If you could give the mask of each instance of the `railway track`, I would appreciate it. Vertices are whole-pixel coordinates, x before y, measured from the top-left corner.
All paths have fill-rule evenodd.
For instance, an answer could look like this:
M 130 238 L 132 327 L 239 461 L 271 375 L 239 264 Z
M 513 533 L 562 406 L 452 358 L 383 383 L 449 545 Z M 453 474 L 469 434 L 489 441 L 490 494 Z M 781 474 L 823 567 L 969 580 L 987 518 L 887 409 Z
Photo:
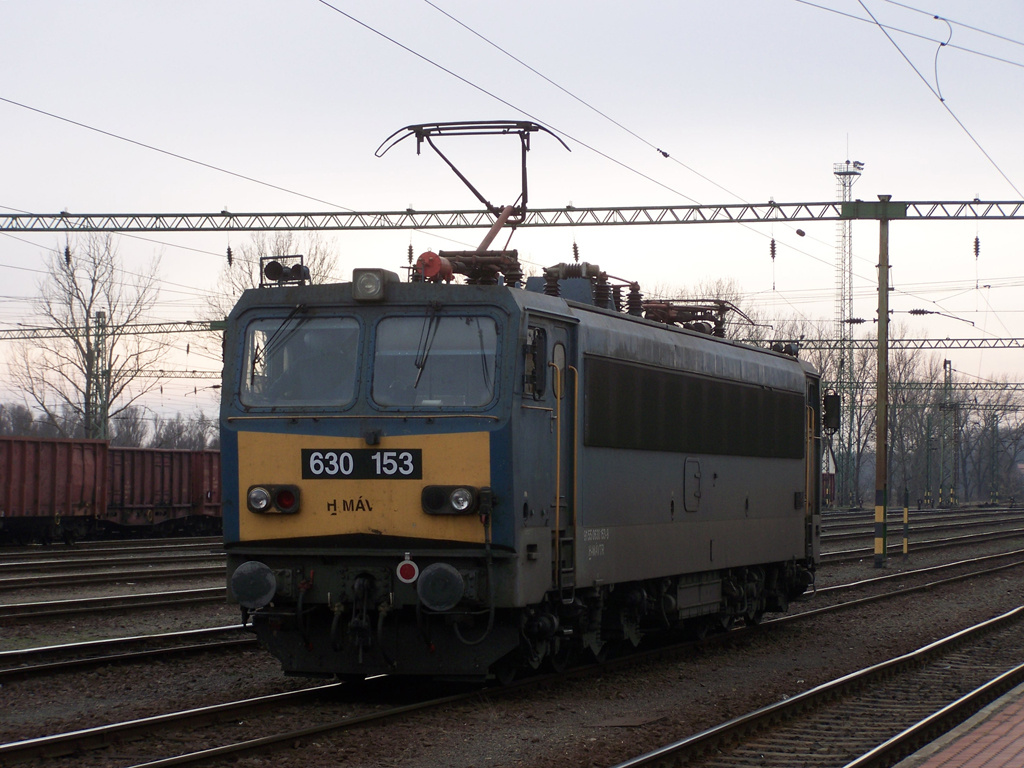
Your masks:
M 911 516 L 909 526 L 909 534 L 916 537 L 954 531 L 1013 527 L 1018 528 L 1024 525 L 1024 515 L 1017 513 L 1011 515 L 987 513 L 983 515 L 974 515 L 966 517 L 947 516 L 941 519 L 921 516 Z M 833 542 L 874 538 L 874 521 L 870 520 L 839 524 L 826 520 L 822 524 L 822 545 Z M 887 527 L 890 537 L 894 535 L 902 537 L 903 529 L 902 516 L 896 518 L 890 517 L 887 521 Z
M 156 564 L 166 564 L 208 562 L 223 560 L 226 554 L 222 551 L 212 551 L 207 546 L 204 551 L 161 551 L 145 554 L 145 556 L 119 554 L 102 556 L 89 553 L 87 557 L 66 558 L 62 556 L 45 559 L 41 558 L 34 558 L 23 560 L 12 560 L 0 563 L 0 574 L 4 575 L 29 572 L 46 572 L 78 570 L 93 568 L 110 568 L 137 565 L 141 562 Z
M 256 637 L 247 633 L 242 625 L 218 627 L 88 641 L 41 647 L 4 651 L 0 651 L 0 684 L 10 680 L 126 662 L 131 662 L 221 650 L 233 650 L 256 645 Z
M 251 635 L 240 636 L 246 631 L 242 625 L 118 638 L 0 652 L 0 683 L 5 677 L 24 676 L 37 672 L 61 671 L 60 657 L 68 657 L 68 668 L 114 661 L 128 661 L 160 655 L 161 650 L 148 647 L 136 652 L 137 646 L 153 646 L 166 639 L 179 643 L 166 651 L 177 654 L 254 644 L 255 640 Z M 983 556 L 932 566 L 902 571 L 816 589 L 813 598 L 794 606 L 796 617 L 802 613 L 801 606 L 812 606 L 807 609 L 813 612 L 815 599 L 878 586 L 894 581 L 902 583 L 959 569 L 970 568 L 967 572 L 938 580 L 869 596 L 846 602 L 847 606 L 946 584 L 1024 565 L 1024 548 L 1010 552 Z M 185 641 L 210 637 L 217 641 L 180 645 Z
M 969 546 L 984 542 L 1024 538 L 1024 528 L 1014 528 L 1007 530 L 982 532 L 921 541 L 912 539 L 909 545 L 910 553 L 915 553 L 961 546 Z M 821 554 L 821 563 L 852 562 L 873 556 L 874 550 L 873 545 L 850 549 L 838 550 L 823 550 Z M 901 555 L 903 550 L 903 540 L 890 535 L 887 541 L 886 551 L 890 557 Z
M 235 650 L 256 644 L 255 638 L 241 624 L 219 627 L 98 640 L 15 650 L 0 651 L 0 682 L 43 674 L 49 674 L 116 663 L 133 662 L 169 656 L 182 656 L 218 650 Z M 967 572 L 938 580 L 845 601 L 840 608 L 905 594 L 1024 565 L 1024 549 L 1008 553 L 983 556 L 955 562 L 883 575 L 848 583 L 833 585 L 816 590 L 815 597 L 832 596 L 882 585 L 892 581 L 906 582 L 959 569 L 970 568 Z M 814 600 L 796 605 L 794 616 L 821 611 L 813 606 Z M 805 612 L 799 609 L 805 605 L 811 606 Z
M 95 546 L 83 549 L 61 549 L 46 547 L 27 547 L 7 551 L 0 555 L 0 592 L 33 589 L 60 588 L 128 582 L 223 577 L 225 555 L 218 540 L 210 539 L 199 542 L 184 540 L 172 542 L 148 541 L 141 545 L 136 542 L 115 546 Z
M 128 581 L 164 581 L 186 579 L 219 577 L 224 575 L 224 565 L 218 564 L 173 569 L 152 567 L 68 574 L 40 574 L 0 578 L 0 591 L 24 590 L 44 587 L 54 588 L 117 583 Z M 171 600 L 179 602 L 197 594 L 200 590 L 187 590 L 180 593 L 181 597 L 172 599 L 172 592 L 104 598 L 92 598 L 46 601 L 34 603 L 0 604 L 0 617 L 36 617 L 50 615 L 70 615 L 78 613 L 92 613 L 102 610 L 118 610 L 128 607 L 149 607 L 166 604 Z M 936 549 L 970 545 L 982 542 L 1024 537 L 1024 528 L 1007 531 L 978 533 L 955 537 L 914 542 L 913 552 L 921 552 Z M 856 561 L 873 555 L 873 547 L 822 552 L 822 563 L 834 563 Z M 180 560 L 172 556 L 164 560 L 155 557 L 153 564 L 206 562 L 210 558 L 222 559 L 222 555 L 212 554 L 193 559 L 187 556 Z M 892 543 L 888 548 L 891 557 L 902 553 L 902 543 Z M 216 593 L 222 599 L 226 593 L 223 588 L 211 588 L 220 590 Z
M 213 602 L 225 602 L 227 593 L 225 587 L 206 588 L 122 595 L 8 604 L 0 604 L 0 618 L 5 620 L 62 617 L 116 611 L 150 609 Z
M 193 561 L 168 561 L 178 566 L 171 568 L 154 566 L 167 564 L 163 561 L 155 561 L 150 565 L 139 564 L 136 560 L 134 567 L 117 569 L 108 571 L 89 571 L 64 574 L 38 574 L 0 578 L 0 591 L 10 591 L 41 588 L 59 588 L 86 585 L 113 584 L 129 581 L 170 581 L 175 580 L 220 577 L 225 578 L 225 567 L 223 563 L 215 565 L 204 565 L 210 558 L 200 558 L 197 564 L 182 566 L 183 562 L 193 563 Z
M 501 689 L 471 690 L 438 698 L 423 696 L 415 701 L 364 712 L 342 694 L 343 684 L 315 687 L 286 697 L 281 695 L 222 704 L 102 727 L 0 745 L 0 762 L 11 763 L 93 749 L 144 734 L 160 733 L 159 740 L 183 738 L 163 735 L 166 729 L 181 729 L 182 725 L 227 718 L 231 724 L 216 729 L 216 744 L 210 747 L 210 734 L 204 735 L 198 744 L 192 733 L 185 737 L 187 743 L 200 748 L 161 760 L 142 763 L 150 768 L 166 765 L 185 765 L 205 762 L 212 758 L 268 749 L 276 745 L 293 744 L 303 738 L 390 718 L 416 711 L 480 697 L 491 700 L 525 688 L 543 685 L 561 676 L 547 675 L 528 679 L 517 685 Z M 874 600 L 892 598 L 1000 569 L 1024 566 L 1023 552 L 1016 552 L 1010 562 L 993 567 L 989 561 L 1011 555 L 991 556 L 950 564 L 946 568 L 977 564 L 985 565 L 985 569 L 874 596 Z M 568 671 L 567 675 L 584 677 L 616 666 L 637 664 L 679 653 L 684 646 L 675 645 L 614 660 L 598 667 L 581 667 Z M 802 621 L 824 612 L 841 610 L 864 602 L 863 598 L 788 616 L 765 624 Z M 759 632 L 760 628 L 748 628 L 718 636 L 717 641 L 731 643 L 743 632 Z M 831 587 L 833 592 L 864 587 L 864 581 Z M 877 582 L 896 577 L 909 578 L 906 571 L 865 581 Z M 1015 615 L 1015 632 L 1024 618 L 1023 607 Z M 282 723 L 303 723 L 301 728 L 280 728 Z M 935 566 L 921 570 L 922 574 L 942 570 Z M 274 713 L 269 725 L 260 713 Z M 370 686 L 383 686 L 379 679 L 366 682 Z M 118 754 L 125 754 L 125 744 L 120 744 Z M 359 691 L 359 697 L 364 698 L 368 689 Z M 243 719 L 248 727 L 242 728 L 237 724 Z
M 147 760 L 139 766 L 187 765 L 204 762 L 215 757 L 244 754 L 276 745 L 287 744 L 315 735 L 380 722 L 403 715 L 481 696 L 478 690 L 462 691 L 441 696 L 415 696 L 412 702 L 382 707 L 378 704 L 359 704 L 347 699 L 343 693 L 349 693 L 351 698 L 377 698 L 384 700 L 400 696 L 393 681 L 382 677 L 358 683 L 330 683 L 288 692 L 195 708 L 38 738 L 0 744 L 0 763 L 7 765 L 38 759 L 48 759 L 102 748 L 117 743 L 122 756 L 127 750 L 125 742 L 156 733 L 165 734 L 187 731 L 182 740 L 211 742 L 210 734 L 196 736 L 195 727 L 219 723 L 226 724 L 216 735 L 222 742 L 225 730 L 232 736 L 229 742 L 159 760 Z M 281 721 L 305 724 L 281 731 Z
M 999 696 L 1024 681 L 1024 651 L 1018 642 L 1024 615 L 1024 606 L 976 625 L 910 653 L 877 664 L 622 763 L 615 768 L 676 766 L 683 763 L 704 768 L 733 768 L 744 765 L 786 768 L 831 768 L 838 765 L 865 767 L 891 764 L 955 726 Z
M 205 537 L 137 539 L 78 542 L 73 545 L 29 545 L 0 547 L 0 566 L 8 561 L 29 559 L 34 557 L 47 558 L 75 559 L 81 557 L 92 557 L 172 550 L 189 550 L 221 548 L 223 541 L 221 536 L 207 536 Z

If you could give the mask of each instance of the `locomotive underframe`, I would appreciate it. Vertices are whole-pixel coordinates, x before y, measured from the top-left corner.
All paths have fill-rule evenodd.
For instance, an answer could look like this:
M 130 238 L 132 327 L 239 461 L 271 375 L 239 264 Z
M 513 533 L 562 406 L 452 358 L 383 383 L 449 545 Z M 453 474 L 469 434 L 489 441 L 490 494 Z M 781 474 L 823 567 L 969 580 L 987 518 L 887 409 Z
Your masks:
M 782 611 L 813 582 L 813 564 L 794 561 L 576 589 L 570 597 L 550 591 L 540 603 L 514 607 L 489 589 L 491 582 L 502 584 L 518 560 L 505 554 L 498 563 L 479 557 L 444 560 L 465 577 L 466 595 L 451 610 L 435 611 L 424 605 L 415 585 L 403 583 L 394 576 L 395 554 L 378 557 L 259 557 L 274 574 L 277 591 L 270 605 L 245 615 L 262 643 L 277 658 L 288 675 L 362 677 L 378 674 L 427 675 L 439 678 L 481 680 L 489 678 L 509 679 L 519 672 L 546 665 L 556 669 L 577 657 L 601 658 L 609 652 L 638 645 L 644 637 L 655 633 L 684 632 L 696 636 L 723 629 L 739 621 L 755 624 L 765 612 Z M 229 557 L 229 573 L 245 560 L 238 553 Z

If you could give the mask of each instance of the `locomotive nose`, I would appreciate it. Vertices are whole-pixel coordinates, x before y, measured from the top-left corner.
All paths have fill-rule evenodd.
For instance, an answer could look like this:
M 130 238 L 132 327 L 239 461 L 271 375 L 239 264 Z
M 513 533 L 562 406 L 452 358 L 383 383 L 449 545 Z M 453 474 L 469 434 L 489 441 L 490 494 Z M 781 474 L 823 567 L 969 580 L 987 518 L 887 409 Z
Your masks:
M 269 567 L 259 561 L 247 561 L 238 566 L 231 576 L 230 585 L 232 592 L 240 605 L 249 610 L 257 610 L 267 605 L 273 598 L 277 590 L 276 577 Z

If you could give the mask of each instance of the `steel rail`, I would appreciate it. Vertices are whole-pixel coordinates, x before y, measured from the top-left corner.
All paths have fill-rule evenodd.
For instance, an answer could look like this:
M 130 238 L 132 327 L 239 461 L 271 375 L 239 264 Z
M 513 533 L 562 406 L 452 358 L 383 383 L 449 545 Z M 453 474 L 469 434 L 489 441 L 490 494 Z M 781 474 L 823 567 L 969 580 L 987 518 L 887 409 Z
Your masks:
M 218 627 L 71 643 L 59 645 L 0 651 L 0 683 L 10 680 L 74 669 L 89 668 L 171 655 L 183 655 L 255 645 L 257 641 L 254 635 L 237 636 L 244 630 L 242 624 L 223 627 Z M 160 647 L 142 647 L 174 641 L 180 644 Z
M 908 577 L 931 573 L 939 572 L 959 567 L 988 562 L 1008 557 L 1015 557 L 1024 555 L 1024 548 L 1009 551 L 991 554 L 956 561 L 918 568 L 904 570 L 871 577 L 853 582 L 814 588 L 813 595 L 864 587 L 874 584 L 894 580 L 904 580 Z M 1024 559 L 993 569 L 987 569 L 967 574 L 967 576 L 982 575 L 993 571 L 1024 564 Z M 952 577 L 956 579 L 961 577 Z
M 1000 540 L 1019 538 L 1024 535 L 1024 529 L 1014 529 L 1010 531 L 970 534 L 965 536 L 914 542 L 911 552 L 917 552 Z M 821 562 L 835 563 L 862 559 L 873 553 L 873 547 L 859 549 L 825 552 L 821 552 Z M 889 536 L 890 542 L 887 546 L 887 552 L 902 553 L 902 539 L 897 537 Z
M 180 553 L 171 552 L 167 553 L 122 554 L 109 557 L 100 557 L 93 553 L 86 553 L 76 558 L 65 559 L 62 552 L 60 559 L 53 559 L 51 552 L 50 559 L 12 560 L 0 560 L 0 574 L 42 571 L 47 573 L 95 567 L 116 567 L 128 565 L 139 566 L 141 562 L 149 566 L 156 565 L 186 564 L 223 559 L 227 556 L 222 552 Z
M 112 743 L 115 739 L 144 734 L 156 727 L 169 724 L 208 723 L 211 719 L 222 716 L 317 697 L 340 688 L 345 683 L 332 683 L 304 689 L 164 714 L 41 737 L 0 744 L 0 763 L 19 762 L 31 759 L 52 757 L 72 753 L 81 749 L 97 748 Z
M 35 618 L 74 615 L 129 609 L 136 610 L 147 608 L 161 608 L 213 601 L 225 602 L 227 593 L 226 587 L 213 587 L 208 588 L 166 592 L 148 593 L 11 604 L 0 604 L 0 619 Z
M 293 744 L 304 738 L 459 701 L 471 700 L 476 697 L 501 695 L 541 685 L 560 677 L 589 675 L 596 669 L 607 669 L 634 664 L 674 653 L 694 643 L 686 643 L 623 657 L 601 665 L 588 665 L 575 668 L 563 674 L 540 675 L 500 689 L 491 688 L 432 699 L 367 715 L 350 717 L 295 730 L 137 764 L 134 768 L 161 768 L 199 763 L 218 757 L 241 754 L 284 744 Z M 15 761 L 67 753 L 75 750 L 104 747 L 112 737 L 119 739 L 149 732 L 157 726 L 191 721 L 195 717 L 202 719 L 226 713 L 238 714 L 246 704 L 255 709 L 264 706 L 261 699 L 251 699 L 244 702 L 235 702 L 106 726 L 80 731 L 0 745 L 0 757 Z M 850 603 L 844 603 L 767 622 L 771 624 L 801 620 L 821 613 L 839 610 L 865 602 L 865 597 Z M 889 598 L 978 575 L 964 574 L 950 579 L 874 596 L 876 600 Z M 737 635 L 736 631 L 717 636 L 723 642 L 731 642 Z M 265 699 L 274 703 L 279 703 L 281 693 Z M 313 692 L 331 689 L 338 684 L 305 691 Z M 1019 561 L 999 568 L 1020 567 L 1024 562 Z M 750 627 L 737 632 L 761 631 L 759 627 Z
M 28 576 L 18 576 L 0 579 L 0 591 L 9 591 L 40 587 L 73 586 L 84 584 L 101 584 L 122 582 L 127 580 L 132 581 L 177 580 L 188 578 L 200 578 L 225 574 L 225 565 L 205 566 L 182 569 L 154 569 L 83 573 L 71 575 L 60 574 Z
M 6 559 L 13 556 L 61 553 L 61 557 L 71 557 L 88 555 L 97 552 L 116 554 L 131 552 L 161 551 L 171 549 L 187 549 L 205 546 L 221 547 L 223 543 L 222 536 L 196 536 L 173 538 L 147 538 L 116 540 L 99 540 L 77 541 L 72 545 L 62 546 L 38 545 L 16 545 L 0 547 L 0 558 Z
M 983 533 L 978 529 L 998 527 L 1005 528 L 1008 523 L 1017 524 L 1024 523 L 1024 518 L 1014 516 L 1005 520 L 993 519 L 973 519 L 961 523 L 945 521 L 933 521 L 923 520 L 919 517 L 911 521 L 909 530 L 911 534 L 922 535 L 951 531 L 974 531 L 978 533 Z M 854 540 L 873 537 L 874 533 L 869 524 L 850 526 L 840 530 L 824 530 L 821 537 L 822 543 Z M 896 527 L 902 527 L 902 516 L 898 519 L 887 518 L 887 524 Z
M 618 764 L 613 768 L 635 768 L 655 766 L 677 766 L 691 757 L 707 752 L 727 742 L 739 740 L 759 729 L 792 717 L 802 711 L 815 708 L 832 699 L 907 668 L 921 664 L 928 659 L 984 634 L 1024 619 L 1024 605 L 1002 615 L 967 628 L 916 650 L 833 680 L 781 701 L 761 708 L 706 730 Z

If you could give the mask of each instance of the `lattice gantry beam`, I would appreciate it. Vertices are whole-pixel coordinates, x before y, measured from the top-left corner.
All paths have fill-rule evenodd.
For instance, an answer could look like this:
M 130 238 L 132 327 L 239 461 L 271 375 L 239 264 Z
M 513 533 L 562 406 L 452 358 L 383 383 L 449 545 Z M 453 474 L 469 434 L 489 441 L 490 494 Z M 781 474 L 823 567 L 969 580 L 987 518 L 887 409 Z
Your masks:
M 349 230 L 466 229 L 491 227 L 495 217 L 487 211 L 456 210 L 440 211 L 407 211 L 358 212 L 353 211 L 290 213 L 221 213 L 121 214 L 0 214 L 0 232 L 95 232 Z M 678 206 L 539 208 L 527 211 L 521 227 L 554 227 L 745 223 L 784 221 L 835 221 L 854 218 L 872 218 L 856 212 L 856 203 L 831 203 L 780 203 Z M 1024 219 L 1024 201 L 974 201 L 906 202 L 905 220 Z
M 961 338 L 953 339 L 889 339 L 889 349 L 925 350 L 946 349 L 1015 349 L 1024 348 L 1024 338 Z M 833 339 L 804 339 L 800 340 L 779 340 L 783 343 L 794 343 L 802 350 L 833 350 L 839 348 L 840 341 Z M 845 343 L 858 350 L 874 350 L 877 346 L 877 340 L 871 339 L 845 340 Z
M 226 322 L 222 321 L 186 321 L 167 323 L 142 323 L 117 326 L 114 330 L 117 335 L 159 333 L 223 332 Z M 0 340 L 27 340 L 61 338 L 87 336 L 91 329 L 84 327 L 25 327 L 10 329 L 0 329 Z

